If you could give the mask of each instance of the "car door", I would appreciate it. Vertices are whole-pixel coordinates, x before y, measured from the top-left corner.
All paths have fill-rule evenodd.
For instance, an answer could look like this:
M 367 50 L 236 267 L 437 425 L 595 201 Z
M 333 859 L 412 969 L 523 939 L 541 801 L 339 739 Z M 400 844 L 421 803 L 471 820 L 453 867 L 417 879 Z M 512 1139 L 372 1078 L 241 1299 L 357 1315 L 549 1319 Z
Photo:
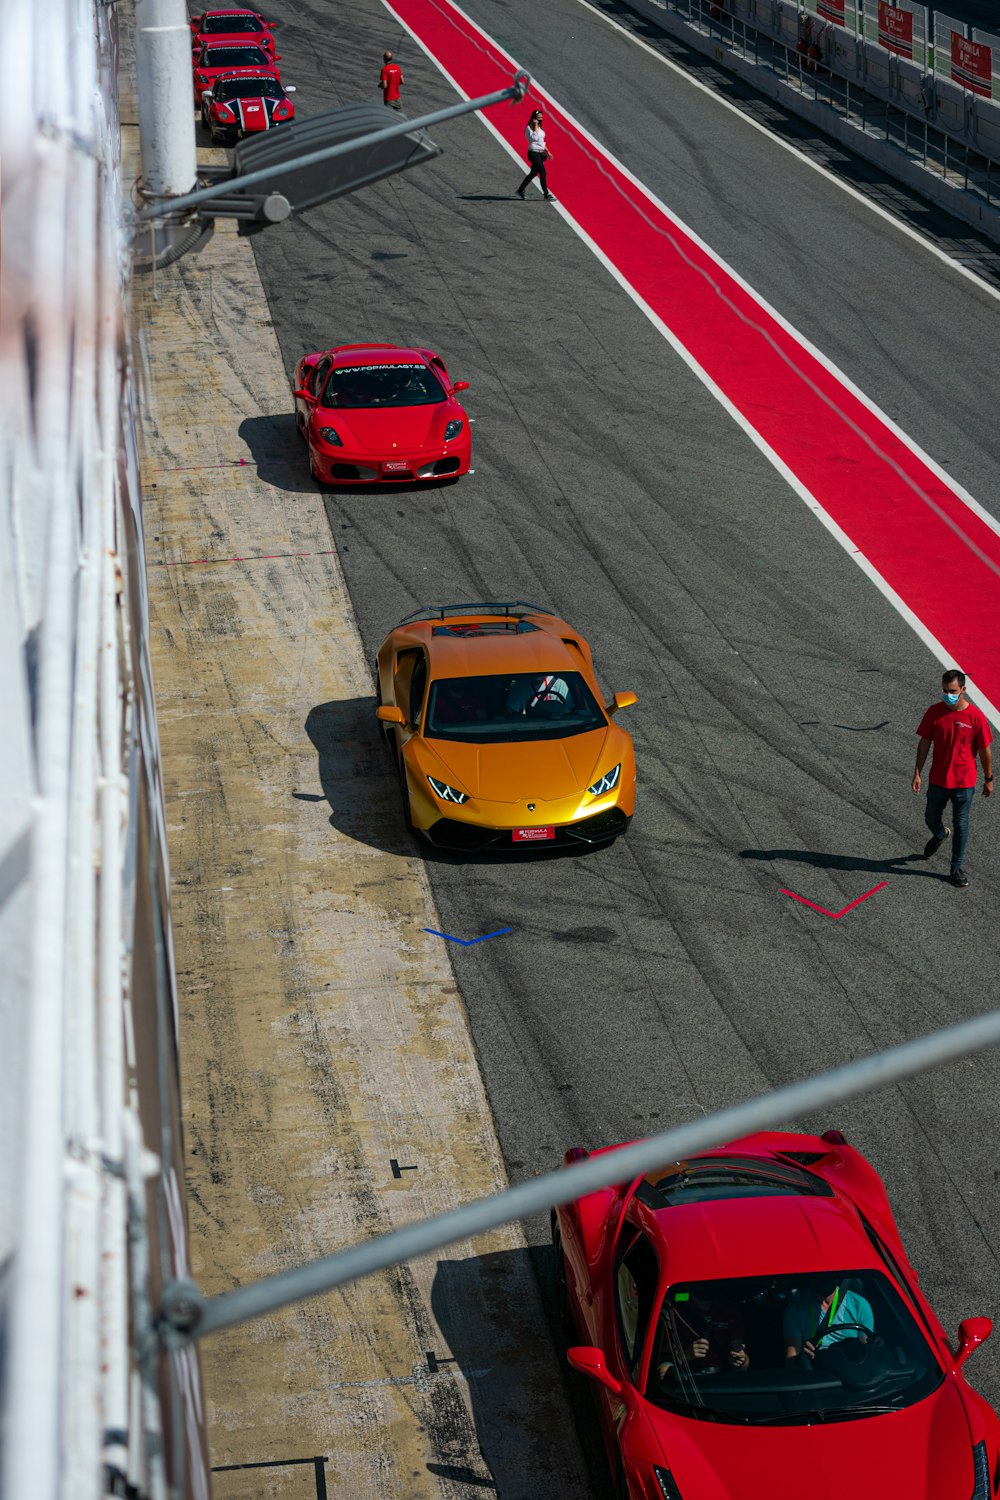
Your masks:
M 331 364 L 331 357 L 327 354 L 313 366 L 303 371 L 300 388 L 310 393 L 316 398 L 311 404 L 300 397 L 295 398 L 296 421 L 301 432 L 308 432 L 310 415 L 319 401 Z
M 641 1422 L 641 1404 L 637 1388 L 650 1324 L 658 1300 L 659 1264 L 656 1252 L 649 1238 L 634 1226 L 625 1225 L 613 1265 L 612 1289 L 605 1316 L 602 1344 L 608 1369 L 624 1389 L 615 1393 L 602 1385 L 597 1387 L 599 1407 L 606 1444 L 614 1467 L 618 1466 L 626 1441 L 625 1428 L 635 1421 Z
M 402 710 L 405 717 L 404 725 L 395 727 L 397 754 L 402 755 L 406 745 L 419 728 L 427 680 L 427 659 L 421 647 L 408 647 L 396 653 L 393 669 L 393 703 Z

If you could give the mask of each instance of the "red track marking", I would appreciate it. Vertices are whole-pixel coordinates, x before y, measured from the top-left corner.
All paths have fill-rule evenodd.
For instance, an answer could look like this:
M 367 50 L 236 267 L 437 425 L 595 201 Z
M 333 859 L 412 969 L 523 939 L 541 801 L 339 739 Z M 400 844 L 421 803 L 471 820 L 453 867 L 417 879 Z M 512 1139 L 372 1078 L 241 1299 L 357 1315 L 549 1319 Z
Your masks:
M 547 137 L 554 154 L 550 183 L 564 215 L 817 515 L 941 660 L 959 664 L 974 681 L 978 703 L 1000 725 L 1000 647 L 1000 526 L 837 370 L 743 282 L 555 103 L 538 85 L 531 86 L 530 97 L 545 104 Z M 462 92 L 470 98 L 510 83 L 515 61 L 448 0 L 382 0 Z M 524 129 L 531 104 L 491 108 L 487 124 L 523 161 Z M 532 204 L 526 210 L 512 197 L 516 182 L 511 168 L 512 213 L 552 211 Z
M 887 885 L 888 881 L 884 881 L 846 906 L 841 911 L 834 913 L 820 906 L 804 897 L 782 887 L 782 893 L 803 904 L 835 920 L 839 920 L 841 917 Z

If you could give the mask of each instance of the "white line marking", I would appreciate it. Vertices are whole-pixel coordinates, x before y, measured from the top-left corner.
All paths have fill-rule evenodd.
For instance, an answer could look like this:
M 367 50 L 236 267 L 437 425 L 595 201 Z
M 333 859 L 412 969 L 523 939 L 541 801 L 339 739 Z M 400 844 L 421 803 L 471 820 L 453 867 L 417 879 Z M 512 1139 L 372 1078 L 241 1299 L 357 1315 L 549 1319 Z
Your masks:
M 705 94 L 726 110 L 738 116 L 743 123 L 767 137 L 771 142 L 786 151 L 940 260 L 999 302 L 1000 291 L 927 239 L 918 231 L 839 178 L 836 174 L 761 123 L 746 114 L 735 104 L 716 93 L 710 86 L 695 78 L 682 67 L 591 4 L 589 0 L 575 0 L 593 15 L 620 33 L 687 82 L 692 87 Z M 907 184 L 902 184 L 907 191 L 918 191 Z M 947 214 L 947 210 L 935 201 L 934 205 Z M 969 233 L 977 233 L 972 226 L 968 226 Z M 838 140 L 837 145 L 849 150 Z
M 953 665 L 951 655 L 870 562 L 733 403 L 588 234 L 557 200 L 554 208 L 743 431 L 943 666 Z M 532 76 L 532 88 L 552 104 L 583 136 L 663 213 L 665 217 L 705 253 L 804 348 L 941 479 L 943 483 L 993 530 L 1000 535 L 1000 524 L 848 378 L 773 308 L 600 143 Z M 395 11 L 390 0 L 380 0 L 384 6 L 463 99 L 470 98 L 435 55 Z M 455 0 L 446 3 L 516 69 L 518 65 L 509 53 L 464 12 Z M 1000 711 L 975 685 L 970 675 L 966 682 L 978 705 L 995 726 L 1000 728 Z M 519 167 L 524 165 L 520 156 L 481 111 L 476 116 Z

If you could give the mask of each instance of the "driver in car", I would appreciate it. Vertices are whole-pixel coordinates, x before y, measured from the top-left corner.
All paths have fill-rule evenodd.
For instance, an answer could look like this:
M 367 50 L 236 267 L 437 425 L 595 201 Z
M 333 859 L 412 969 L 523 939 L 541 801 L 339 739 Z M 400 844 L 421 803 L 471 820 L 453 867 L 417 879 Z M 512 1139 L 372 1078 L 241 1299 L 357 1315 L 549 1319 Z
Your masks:
M 507 694 L 505 706 L 508 713 L 517 714 L 538 714 L 544 716 L 559 716 L 573 706 L 569 686 L 565 679 L 555 674 L 547 673 L 535 679 L 529 678 L 514 682 Z
M 842 1278 L 837 1271 L 810 1277 L 805 1284 L 794 1292 L 784 1312 L 783 1325 L 787 1364 L 812 1369 L 815 1360 L 849 1340 L 859 1340 L 865 1343 L 874 1332 L 874 1319 L 870 1303 L 854 1288 L 857 1278 Z
M 691 1373 L 696 1375 L 716 1373 L 722 1370 L 746 1371 L 750 1366 L 750 1358 L 746 1347 L 743 1317 L 737 1305 L 713 1294 L 706 1288 L 694 1286 L 687 1291 L 676 1291 L 667 1312 L 675 1345 L 680 1344 Z M 662 1380 L 669 1371 L 669 1362 L 659 1365 L 658 1374 Z

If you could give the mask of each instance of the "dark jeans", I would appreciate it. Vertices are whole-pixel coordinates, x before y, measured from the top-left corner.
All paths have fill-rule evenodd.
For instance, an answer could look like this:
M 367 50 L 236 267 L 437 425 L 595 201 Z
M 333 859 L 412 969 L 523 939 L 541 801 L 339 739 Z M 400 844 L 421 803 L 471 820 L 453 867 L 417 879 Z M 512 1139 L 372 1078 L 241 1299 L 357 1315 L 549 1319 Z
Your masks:
M 943 814 L 948 802 L 952 803 L 954 824 L 952 836 L 951 869 L 953 873 L 961 871 L 969 833 L 969 815 L 975 787 L 945 788 L 929 782 L 927 790 L 925 821 L 933 836 L 943 838 Z
M 544 154 L 529 151 L 528 156 L 530 170 L 521 183 L 517 191 L 522 193 L 537 175 L 544 195 L 548 193 L 547 180 L 545 164 L 546 158 Z

